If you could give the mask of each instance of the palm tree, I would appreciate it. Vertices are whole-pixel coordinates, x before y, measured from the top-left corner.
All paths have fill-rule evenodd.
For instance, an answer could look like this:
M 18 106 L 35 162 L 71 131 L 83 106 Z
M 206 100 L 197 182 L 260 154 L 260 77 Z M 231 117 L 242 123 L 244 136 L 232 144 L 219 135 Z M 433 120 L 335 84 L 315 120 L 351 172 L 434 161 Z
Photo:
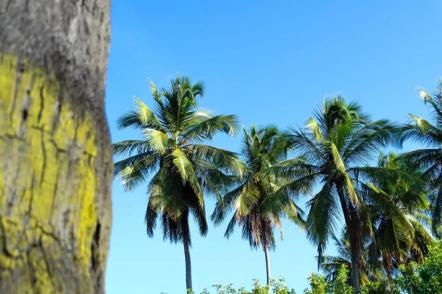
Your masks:
M 232 179 L 228 172 L 240 173 L 241 164 L 234 153 L 208 145 L 202 144 L 204 140 L 209 140 L 217 133 L 222 132 L 234 135 L 237 123 L 236 117 L 232 115 L 221 115 L 213 116 L 197 108 L 197 98 L 204 95 L 201 83 L 192 84 L 187 77 L 177 78 L 171 82 L 171 88 L 159 91 L 151 84 L 153 98 L 155 105 L 152 110 L 140 100 L 136 100 L 137 109 L 121 117 L 118 125 L 123 128 L 132 127 L 140 130 L 144 136 L 142 140 L 130 140 L 118 142 L 113 145 L 114 154 L 127 156 L 115 164 L 115 173 L 121 177 L 124 187 L 128 190 L 145 181 L 151 176 L 147 190 L 148 200 L 145 218 L 148 236 L 153 237 L 157 219 L 161 222 L 164 239 L 168 239 L 172 242 L 183 242 L 186 270 L 186 288 L 192 290 L 190 250 L 191 242 L 189 224 L 189 214 L 193 215 L 197 223 L 201 234 L 206 235 L 208 229 L 205 214 L 204 193 L 222 191 L 224 185 Z
M 386 120 L 371 121 L 368 116 L 362 113 L 360 107 L 353 103 L 347 104 L 341 96 L 333 99 L 327 99 L 320 110 L 307 123 L 305 129 L 292 130 L 291 139 L 293 149 L 300 154 L 300 157 L 281 163 L 279 167 L 281 173 L 293 177 L 292 182 L 286 185 L 285 189 L 295 193 L 310 191 L 316 182 L 320 184 L 319 190 L 308 203 L 309 209 L 306 223 L 307 235 L 317 246 L 320 258 L 330 236 L 332 236 L 339 211 L 340 205 L 348 234 L 351 249 L 352 279 L 352 284 L 356 293 L 360 293 L 360 280 L 359 276 L 364 225 L 363 204 L 354 186 L 352 175 L 357 171 L 360 164 L 372 158 L 373 151 L 377 151 L 390 139 L 395 127 Z
M 426 183 L 421 172 L 404 159 L 393 154 L 386 155 L 380 154 L 378 161 L 378 167 L 364 167 L 364 177 L 356 176 L 357 191 L 363 200 L 365 213 L 369 217 L 365 220 L 371 225 L 369 233 L 364 239 L 361 257 L 361 269 L 360 273 L 362 285 L 369 280 L 379 280 L 386 276 L 391 283 L 394 269 L 398 269 L 399 265 L 413 261 L 419 262 L 427 254 L 428 246 L 432 241 L 431 236 L 420 222 L 421 212 L 427 208 L 428 204 L 426 197 Z M 349 274 L 351 274 L 351 251 L 347 232 L 344 230 L 340 239 L 333 237 L 338 254 L 337 256 L 324 256 L 320 261 L 321 268 L 325 271 L 327 279 L 333 281 L 342 265 L 350 269 Z
M 421 171 L 413 166 L 406 160 L 393 154 L 387 156 L 381 154 L 378 161 L 378 171 L 368 178 L 365 183 L 360 183 L 361 188 L 360 192 L 366 204 L 372 228 L 371 234 L 371 244 L 369 244 L 372 262 L 376 264 L 378 260 L 382 260 L 384 270 L 389 280 L 392 280 L 393 270 L 401 264 L 412 260 L 419 261 L 425 256 L 428 250 L 428 245 L 432 242 L 432 238 L 420 221 L 422 215 L 428 207 L 426 188 L 427 184 Z
M 244 160 L 245 172 L 237 187 L 225 194 L 216 205 L 212 218 L 215 224 L 219 224 L 230 210 L 234 208 L 234 213 L 225 232 L 227 238 L 231 235 L 236 225 L 242 226 L 242 237 L 248 240 L 252 248 L 262 247 L 265 256 L 267 285 L 270 285 L 270 268 L 268 251 L 275 248 L 274 228 L 280 229 L 282 238 L 281 223 L 281 218 L 287 216 L 298 224 L 302 224 L 301 211 L 293 201 L 291 196 L 284 192 L 276 193 L 282 185 L 286 184 L 287 179 L 283 177 L 278 177 L 269 169 L 275 164 L 285 158 L 288 145 L 286 138 L 280 134 L 276 128 L 270 127 L 259 129 L 252 127 L 250 132 L 244 131 L 242 154 Z
M 402 141 L 409 139 L 425 144 L 429 148 L 407 152 L 404 156 L 414 162 L 418 166 L 425 170 L 425 175 L 430 179 L 431 187 L 435 196 L 432 205 L 432 218 L 433 216 L 432 227 L 433 232 L 437 237 L 442 237 L 442 148 L 442 81 L 438 90 L 432 97 L 426 91 L 422 90 L 418 93 L 427 105 L 428 103 L 432 109 L 433 115 L 433 124 L 426 120 L 416 115 L 410 115 L 412 122 L 403 126 Z

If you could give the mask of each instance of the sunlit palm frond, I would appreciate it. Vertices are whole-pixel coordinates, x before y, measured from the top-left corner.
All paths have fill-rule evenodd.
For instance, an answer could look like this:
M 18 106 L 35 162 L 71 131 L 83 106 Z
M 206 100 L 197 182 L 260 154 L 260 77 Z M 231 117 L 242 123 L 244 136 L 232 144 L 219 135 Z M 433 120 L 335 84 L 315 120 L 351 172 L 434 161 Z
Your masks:
M 145 129 L 144 132 L 146 139 L 147 142 L 152 150 L 154 150 L 159 154 L 163 155 L 166 153 L 166 149 L 169 148 L 172 143 L 171 140 L 167 134 L 161 131 L 153 129 Z
M 336 146 L 332 141 L 330 144 L 331 154 L 335 165 L 337 170 L 340 172 L 340 176 L 342 176 L 345 182 L 347 192 L 353 205 L 358 206 L 360 205 L 360 200 L 358 195 L 357 194 L 353 185 L 353 182 L 350 177 L 347 171 L 346 167 Z
M 201 207 L 204 207 L 204 202 L 202 190 L 195 171 L 194 166 L 187 156 L 180 148 L 176 148 L 176 149 L 172 151 L 171 155 L 174 157 L 172 161 L 176 168 L 177 168 L 182 180 L 183 184 L 189 184 L 193 190 L 199 201 Z

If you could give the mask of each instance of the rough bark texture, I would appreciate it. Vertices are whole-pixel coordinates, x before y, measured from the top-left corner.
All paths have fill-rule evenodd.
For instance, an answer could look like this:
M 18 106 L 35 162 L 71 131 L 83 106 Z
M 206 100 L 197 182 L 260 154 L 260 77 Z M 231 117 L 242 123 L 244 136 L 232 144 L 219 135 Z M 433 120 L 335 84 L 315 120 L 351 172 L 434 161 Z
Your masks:
M 105 75 L 109 40 L 109 0 L 0 0 L 0 293 L 104 293 L 104 272 L 107 254 L 111 219 L 110 187 L 112 167 L 109 134 L 103 108 Z

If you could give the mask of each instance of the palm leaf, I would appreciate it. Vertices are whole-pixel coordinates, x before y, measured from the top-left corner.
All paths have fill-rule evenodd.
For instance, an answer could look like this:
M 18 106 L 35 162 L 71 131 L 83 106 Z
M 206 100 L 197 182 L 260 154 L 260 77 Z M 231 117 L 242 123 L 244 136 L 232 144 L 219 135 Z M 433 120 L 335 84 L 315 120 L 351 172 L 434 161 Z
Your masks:
M 142 153 L 150 151 L 150 147 L 147 143 L 146 141 L 140 140 L 124 140 L 126 141 L 122 141 L 112 144 L 113 155 L 127 155 L 131 156 L 134 152 L 138 153 Z
M 333 142 L 330 142 L 331 149 L 331 153 L 333 157 L 333 160 L 336 167 L 344 178 L 345 179 L 346 189 L 353 205 L 358 206 L 360 205 L 360 200 L 353 186 L 352 180 L 348 174 L 343 161 L 336 146 Z
M 308 203 L 309 210 L 306 222 L 306 226 L 307 236 L 313 243 L 318 245 L 319 260 L 321 259 L 323 250 L 325 249 L 329 237 L 333 235 L 338 215 L 338 211 L 335 198 L 332 191 L 332 183 L 328 180 L 321 188 L 321 189 Z
M 204 120 L 196 124 L 191 127 L 185 132 L 182 135 L 183 140 L 195 140 L 211 139 L 215 134 L 219 132 L 223 132 L 229 135 L 235 135 L 238 123 L 236 116 L 232 115 L 217 115 Z
M 174 166 L 176 167 L 181 177 L 183 184 L 189 184 L 193 190 L 198 199 L 200 207 L 204 207 L 204 203 L 202 191 L 192 163 L 185 154 L 180 148 L 176 148 L 172 153 Z
M 151 149 L 154 150 L 160 154 L 163 155 L 165 154 L 167 148 L 169 148 L 169 144 L 170 144 L 169 138 L 167 134 L 161 131 L 153 129 L 145 129 L 144 133 Z

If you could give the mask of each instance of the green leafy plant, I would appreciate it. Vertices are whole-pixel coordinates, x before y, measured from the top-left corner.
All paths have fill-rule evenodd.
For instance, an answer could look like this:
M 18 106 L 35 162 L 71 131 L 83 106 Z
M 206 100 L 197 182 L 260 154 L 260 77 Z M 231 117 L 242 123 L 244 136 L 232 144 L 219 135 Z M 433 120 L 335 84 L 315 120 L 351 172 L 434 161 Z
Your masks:
M 430 246 L 429 251 L 429 256 L 420 264 L 412 261 L 410 264 L 401 266 L 401 275 L 398 277 L 397 282 L 400 288 L 407 293 L 413 294 L 434 293 L 442 293 L 442 242 L 438 242 Z
M 304 292 L 306 294 L 326 294 L 327 288 L 327 283 L 325 277 L 321 275 L 315 274 L 313 274 L 308 278 L 309 280 L 310 289 L 305 289 Z

